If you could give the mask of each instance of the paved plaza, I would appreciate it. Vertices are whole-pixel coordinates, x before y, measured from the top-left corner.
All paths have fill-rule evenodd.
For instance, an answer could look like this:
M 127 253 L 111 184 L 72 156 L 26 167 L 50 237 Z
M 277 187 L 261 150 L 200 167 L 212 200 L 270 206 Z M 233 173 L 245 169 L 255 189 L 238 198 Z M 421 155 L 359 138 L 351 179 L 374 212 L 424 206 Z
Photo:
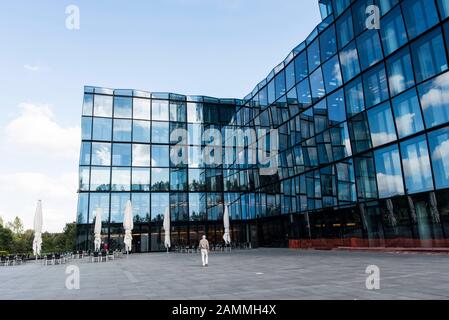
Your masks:
M 208 268 L 202 268 L 199 254 L 162 253 L 136 254 L 113 261 L 98 263 L 92 263 L 87 260 L 72 260 L 67 265 L 46 266 L 32 262 L 17 266 L 0 267 L 0 299 L 115 299 L 223 299 L 227 300 L 254 299 L 403 299 L 449 299 L 449 255 L 438 255 L 391 253 L 379 253 L 332 251 L 304 251 L 284 249 L 256 249 L 223 253 L 211 253 Z M 367 290 L 365 283 L 368 275 L 364 272 L 369 265 L 377 265 L 381 272 L 380 290 L 374 291 Z M 80 271 L 80 290 L 66 290 L 66 268 L 70 265 L 77 265 Z

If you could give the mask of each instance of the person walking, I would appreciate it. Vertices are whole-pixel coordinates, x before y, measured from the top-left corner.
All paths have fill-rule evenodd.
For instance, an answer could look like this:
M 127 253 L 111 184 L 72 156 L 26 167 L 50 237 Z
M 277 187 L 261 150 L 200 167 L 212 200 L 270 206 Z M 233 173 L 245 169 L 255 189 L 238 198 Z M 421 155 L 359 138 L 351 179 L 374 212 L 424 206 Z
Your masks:
M 207 240 L 205 235 L 204 234 L 201 241 L 200 239 L 199 247 L 201 251 L 202 261 L 203 267 L 208 267 L 208 257 L 209 249 L 210 249 L 208 240 Z

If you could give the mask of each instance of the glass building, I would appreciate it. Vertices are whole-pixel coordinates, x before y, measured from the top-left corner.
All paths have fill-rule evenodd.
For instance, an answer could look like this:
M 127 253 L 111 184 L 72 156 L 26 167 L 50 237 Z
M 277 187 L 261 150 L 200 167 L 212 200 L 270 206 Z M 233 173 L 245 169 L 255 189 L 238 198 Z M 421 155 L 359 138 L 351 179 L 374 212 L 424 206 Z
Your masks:
M 163 250 L 162 220 L 165 207 L 170 206 L 172 244 L 177 246 L 194 244 L 206 233 L 212 243 L 223 243 L 223 207 L 228 204 L 231 218 L 231 236 L 234 242 L 276 247 L 345 246 L 394 246 L 433 247 L 449 246 L 449 0 L 320 0 L 320 7 L 323 20 L 299 46 L 243 99 L 226 99 L 85 87 L 82 121 L 82 143 L 79 172 L 79 199 L 77 217 L 77 245 L 79 249 L 92 249 L 94 212 L 98 207 L 103 209 L 103 239 L 112 248 L 120 248 L 123 242 L 123 212 L 127 200 L 132 199 L 135 225 L 133 247 L 136 252 Z M 237 164 L 235 149 L 230 152 L 232 159 L 219 165 L 207 164 L 201 154 L 208 142 L 200 137 L 210 129 L 222 130 L 227 128 L 278 129 L 279 151 L 277 157 L 279 168 L 274 175 L 262 175 L 258 164 Z M 187 133 L 183 149 L 188 156 L 185 162 L 173 163 L 170 156 L 179 141 L 171 134 L 178 129 L 185 129 Z M 373 28 L 372 21 L 379 22 L 380 29 Z M 225 143 L 221 140 L 220 147 L 225 155 Z

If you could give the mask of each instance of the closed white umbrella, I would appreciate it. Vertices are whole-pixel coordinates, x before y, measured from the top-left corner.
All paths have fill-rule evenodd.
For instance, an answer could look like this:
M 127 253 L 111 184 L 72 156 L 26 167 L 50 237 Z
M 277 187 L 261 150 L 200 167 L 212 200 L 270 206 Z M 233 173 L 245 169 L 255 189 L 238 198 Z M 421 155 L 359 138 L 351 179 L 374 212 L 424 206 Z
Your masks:
M 42 208 L 42 202 L 43 201 L 39 200 L 36 208 L 34 220 L 34 233 L 33 248 L 34 254 L 36 257 L 41 254 L 42 238 L 42 227 L 43 223 Z
M 228 207 L 229 206 L 225 205 L 223 219 L 224 227 L 225 231 L 223 237 L 223 238 L 226 244 L 228 245 L 231 243 L 230 230 L 230 220 Z
M 167 250 L 168 251 L 171 246 L 170 233 L 170 212 L 169 207 L 167 207 L 164 213 L 164 216 L 163 227 L 165 231 L 165 238 L 164 243 Z
M 125 239 L 124 237 L 125 248 L 127 252 L 131 251 L 132 245 L 132 231 L 134 227 L 133 220 L 132 205 L 130 200 L 128 200 L 125 209 L 123 226 L 125 230 Z
M 102 219 L 102 215 L 103 211 L 101 208 L 97 208 L 95 211 L 95 220 L 94 235 L 95 233 L 94 245 L 95 251 L 99 251 L 100 250 L 101 242 Z

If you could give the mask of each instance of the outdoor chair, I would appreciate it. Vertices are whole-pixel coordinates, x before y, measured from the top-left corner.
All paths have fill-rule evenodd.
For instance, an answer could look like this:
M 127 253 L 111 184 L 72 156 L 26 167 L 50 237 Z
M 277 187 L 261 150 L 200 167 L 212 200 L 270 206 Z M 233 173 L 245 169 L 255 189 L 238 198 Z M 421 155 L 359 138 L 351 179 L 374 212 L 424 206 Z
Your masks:
M 114 252 L 108 251 L 107 254 L 107 260 L 114 260 L 115 258 Z
M 9 263 L 9 265 L 14 265 L 12 266 L 16 265 L 16 257 L 13 255 L 9 255 L 8 259 Z
M 98 252 L 94 252 L 91 259 L 92 262 L 100 262 L 100 258 L 101 259 Z
M 5 256 L 1 256 L 0 259 L 0 265 L 5 266 L 7 266 L 9 264 L 8 261 L 7 257 Z
M 103 261 L 107 262 L 108 258 L 107 257 L 107 253 L 104 251 L 103 250 L 100 254 L 100 262 L 104 262 Z
M 49 255 L 45 255 L 44 260 L 44 265 L 54 264 L 54 258 L 53 254 L 47 254 Z
M 57 264 L 62 264 L 62 261 L 61 254 L 58 253 L 54 255 L 54 262 L 55 266 Z

